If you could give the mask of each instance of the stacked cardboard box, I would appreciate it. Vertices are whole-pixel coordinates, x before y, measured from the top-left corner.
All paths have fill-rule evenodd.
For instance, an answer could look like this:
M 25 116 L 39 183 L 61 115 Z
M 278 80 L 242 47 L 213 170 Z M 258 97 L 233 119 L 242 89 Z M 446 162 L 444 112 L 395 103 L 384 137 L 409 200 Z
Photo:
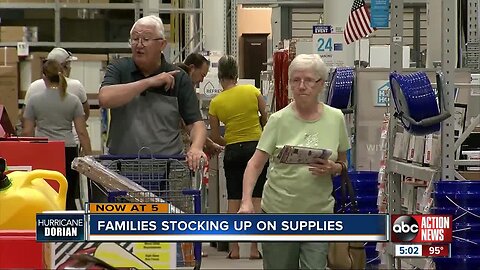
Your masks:
M 480 180 L 480 171 L 460 171 L 459 173 L 467 180 Z
M 18 62 L 17 49 L 14 47 L 0 47 L 0 65 L 3 66 L 12 65 L 12 64 L 16 65 Z
M 8 114 L 13 125 L 17 123 L 19 111 L 18 108 L 18 71 L 17 64 L 16 63 L 6 66 L 0 66 L 0 104 L 3 104 L 6 108 Z
M 41 78 L 43 73 L 41 71 L 43 62 L 46 58 L 49 52 L 33 52 L 23 61 L 21 61 L 19 66 L 20 68 L 20 98 L 23 98 L 31 82 Z
M 0 3 L 53 3 L 56 1 L 54 0 L 0 0 Z M 109 3 L 109 0 L 59 0 L 60 3 Z
M 99 88 L 103 79 L 105 69 L 107 64 L 108 58 L 108 54 L 75 54 L 76 57 L 78 57 L 78 61 L 73 61 L 71 65 L 72 69 L 71 70 L 70 78 L 79 80 L 83 84 L 87 94 L 94 95 L 95 99 Z
M 17 26 L 4 26 L 0 27 L 0 41 L 3 42 L 37 42 L 38 40 L 38 27 Z
M 8 47 L 1 47 L 0 50 L 0 104 L 3 104 L 6 108 L 11 121 L 14 126 L 17 121 L 18 117 L 18 60 L 16 48 Z
M 0 3 L 52 3 L 56 0 L 0 0 Z
M 79 80 L 84 86 L 88 94 L 97 94 L 100 85 L 103 79 L 104 70 L 108 60 L 108 55 L 104 54 L 74 54 L 78 59 L 77 61 L 73 61 L 71 65 L 72 69 L 71 70 L 70 78 Z M 41 69 L 43 61 L 47 58 L 48 52 L 34 52 L 24 61 L 20 62 L 20 75 L 21 79 L 20 90 L 20 98 L 24 97 L 25 93 L 29 87 L 30 83 L 42 77 Z

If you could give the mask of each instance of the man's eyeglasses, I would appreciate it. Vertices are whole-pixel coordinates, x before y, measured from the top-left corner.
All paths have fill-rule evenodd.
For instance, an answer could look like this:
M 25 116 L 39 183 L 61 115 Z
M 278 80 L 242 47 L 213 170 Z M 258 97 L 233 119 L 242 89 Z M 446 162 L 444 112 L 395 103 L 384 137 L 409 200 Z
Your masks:
M 315 80 L 310 78 L 304 79 L 296 78 L 292 80 L 290 80 L 290 84 L 295 87 L 299 87 L 303 81 L 304 86 L 310 88 L 314 87 L 316 83 L 317 83 L 323 79 L 321 79 Z
M 150 44 L 154 41 L 159 40 L 163 40 L 163 38 L 150 38 L 137 37 L 129 39 L 129 44 L 132 45 L 139 45 L 137 44 L 141 43 L 145 46 L 151 45 Z

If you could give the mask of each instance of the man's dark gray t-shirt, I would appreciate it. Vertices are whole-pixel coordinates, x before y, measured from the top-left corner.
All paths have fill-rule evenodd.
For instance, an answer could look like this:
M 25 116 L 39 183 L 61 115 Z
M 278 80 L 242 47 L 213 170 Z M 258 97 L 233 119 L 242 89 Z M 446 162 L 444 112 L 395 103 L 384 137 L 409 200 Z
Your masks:
M 162 87 L 151 88 L 146 90 L 127 104 L 120 107 L 110 109 L 110 122 L 107 146 L 110 154 L 117 155 L 136 155 L 144 147 L 148 148 L 143 154 L 179 155 L 183 153 L 183 145 L 180 134 L 180 127 L 181 118 L 188 125 L 202 120 L 199 108 L 199 103 L 190 78 L 185 72 L 181 71 L 175 75 L 175 85 L 173 89 L 166 90 Z M 131 83 L 146 78 L 135 64 L 132 58 L 121 58 L 112 63 L 108 67 L 101 86 Z M 162 54 L 161 65 L 158 71 L 149 77 L 165 72 L 176 70 L 175 66 L 167 62 Z

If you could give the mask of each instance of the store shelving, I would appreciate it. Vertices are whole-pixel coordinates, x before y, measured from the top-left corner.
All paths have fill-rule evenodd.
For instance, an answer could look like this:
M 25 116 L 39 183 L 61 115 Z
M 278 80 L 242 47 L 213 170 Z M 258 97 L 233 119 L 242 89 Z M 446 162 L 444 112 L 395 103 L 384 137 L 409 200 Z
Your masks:
M 54 42 L 28 42 L 29 47 L 52 47 L 56 46 L 68 49 L 71 48 L 88 48 L 109 49 L 128 49 L 129 47 L 128 42 L 62 42 L 58 43 L 58 45 Z M 0 42 L 0 47 L 17 47 L 17 42 Z
M 430 181 L 439 180 L 454 180 L 456 175 L 454 169 L 455 157 L 454 153 L 456 149 L 454 139 L 454 119 L 451 117 L 442 122 L 441 131 L 441 166 L 437 169 L 428 167 L 424 167 L 404 161 L 395 160 L 393 156 L 394 138 L 392 134 L 396 134 L 397 123 L 395 119 L 391 118 L 389 133 L 389 149 L 387 166 L 388 180 L 388 210 L 389 214 L 402 214 L 403 211 L 401 203 L 401 180 L 402 176 L 406 176 Z M 447 0 L 442 0 L 442 23 L 441 28 L 446 30 L 442 32 L 442 63 L 441 68 L 444 75 L 444 83 L 443 92 L 446 103 L 445 106 L 448 111 L 454 111 L 454 81 L 456 49 L 454 45 L 456 40 L 454 19 L 456 15 L 455 2 Z M 391 72 L 402 72 L 402 67 L 403 23 L 402 17 L 404 4 L 402 0 L 391 0 L 391 37 L 392 43 L 390 47 L 390 58 Z M 431 259 L 403 259 L 395 258 L 395 243 L 387 243 L 385 251 L 387 268 L 404 269 L 404 263 L 420 269 L 432 268 Z M 389 108 L 390 112 L 394 112 L 395 108 L 392 101 Z M 390 100 L 394 100 L 391 96 Z
M 406 259 L 402 259 L 402 264 L 405 263 L 406 263 L 414 267 L 421 269 L 431 269 L 431 259 L 425 258 L 404 258 Z
M 131 19 L 138 19 L 141 11 L 141 6 L 139 2 L 129 3 L 62 3 L 57 0 L 56 2 L 52 3 L 0 3 L 1 9 L 38 10 L 53 10 L 54 15 L 52 19 L 54 22 L 54 41 L 46 42 L 28 42 L 29 47 L 63 47 L 68 49 L 77 48 L 79 49 L 84 48 L 89 48 L 110 49 L 114 50 L 119 49 L 128 49 L 128 42 L 67 42 L 63 41 L 60 34 L 61 32 L 61 12 L 67 9 L 92 9 L 125 10 L 133 10 L 136 17 Z M 17 42 L 0 42 L 0 47 L 9 46 L 17 46 Z M 171 4 L 162 4 L 161 7 L 162 11 L 166 11 Z
M 54 9 L 58 7 L 61 8 L 75 8 L 98 9 L 128 9 L 128 10 L 136 8 L 139 5 L 135 3 L 107 3 L 103 4 L 89 3 L 59 3 L 61 2 L 53 3 L 30 3 L 24 2 L 26 3 L 1 3 L 1 8 L 4 9 Z M 168 5 L 167 3 L 163 5 Z
M 32 47 L 53 47 L 55 46 L 55 42 L 28 42 L 29 46 Z M 0 42 L 0 47 L 15 47 L 17 46 L 17 42 Z
M 439 180 L 439 171 L 440 170 L 428 167 L 423 167 L 420 165 L 409 163 L 404 162 L 396 160 L 389 160 L 388 167 L 390 172 L 395 173 L 409 177 L 416 178 L 424 180 Z
M 131 22 L 138 19 L 145 8 L 152 9 L 148 6 L 154 1 L 132 1 L 132 3 L 63 3 L 58 0 L 52 3 L 30 3 L 26 2 L 20 3 L 0 3 L 0 8 L 3 10 L 9 9 L 14 10 L 53 10 L 54 32 L 54 40 L 47 42 L 29 42 L 29 47 L 58 47 L 82 49 L 88 48 L 109 49 L 113 51 L 120 49 L 129 49 L 128 42 L 66 42 L 62 40 L 61 34 L 61 15 L 62 11 L 69 9 L 109 10 L 133 10 L 135 15 Z M 159 3 L 154 9 L 157 14 L 196 14 L 201 16 L 203 8 L 178 8 L 169 3 Z M 0 42 L 0 47 L 18 46 L 16 42 Z M 197 26 L 194 30 L 201 27 Z M 187 36 L 187 40 L 191 37 Z M 166 28 L 169 29 L 168 25 Z

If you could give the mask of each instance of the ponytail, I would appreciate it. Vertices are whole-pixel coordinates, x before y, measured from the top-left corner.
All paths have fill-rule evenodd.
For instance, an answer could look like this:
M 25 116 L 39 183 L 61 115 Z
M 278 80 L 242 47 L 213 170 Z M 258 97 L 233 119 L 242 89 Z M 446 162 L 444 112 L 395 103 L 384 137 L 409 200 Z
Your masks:
M 60 94 L 61 94 L 61 98 L 64 99 L 66 95 L 67 86 L 67 82 L 65 77 L 62 72 L 58 72 L 59 82 L 59 87 L 61 91 Z
M 64 75 L 62 66 L 56 61 L 54 60 L 47 60 L 43 65 L 43 73 L 50 83 L 56 83 L 61 91 L 60 92 L 61 98 L 64 99 L 66 95 L 67 85 L 66 79 Z

